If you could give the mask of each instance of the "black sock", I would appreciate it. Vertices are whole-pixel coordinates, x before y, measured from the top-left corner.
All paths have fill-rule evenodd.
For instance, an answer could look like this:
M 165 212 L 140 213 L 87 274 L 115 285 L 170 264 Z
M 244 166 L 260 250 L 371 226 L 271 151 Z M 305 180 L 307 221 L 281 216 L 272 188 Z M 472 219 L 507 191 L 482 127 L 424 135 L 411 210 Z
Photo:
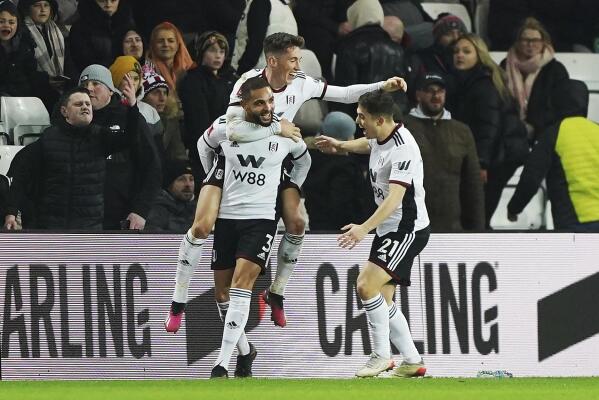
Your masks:
M 187 303 L 181 303 L 173 301 L 172 300 L 171 309 L 172 313 L 175 315 L 177 315 L 184 311 L 186 304 Z

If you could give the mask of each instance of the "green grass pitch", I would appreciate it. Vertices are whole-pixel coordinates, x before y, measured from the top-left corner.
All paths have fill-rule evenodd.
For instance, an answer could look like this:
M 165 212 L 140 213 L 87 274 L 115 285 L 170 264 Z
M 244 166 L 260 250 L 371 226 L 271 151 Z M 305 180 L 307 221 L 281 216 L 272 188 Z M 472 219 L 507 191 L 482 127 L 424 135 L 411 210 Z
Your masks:
M 268 400 L 274 399 L 295 400 L 321 399 L 326 400 L 381 400 L 385 399 L 402 400 L 430 400 L 444 399 L 475 400 L 554 400 L 588 400 L 599 399 L 599 377 L 593 378 L 545 378 L 463 379 L 453 378 L 409 379 L 264 379 L 129 381 L 40 381 L 0 382 L 0 399 L 14 400 L 45 399 L 70 400 L 183 400 L 187 399 Z

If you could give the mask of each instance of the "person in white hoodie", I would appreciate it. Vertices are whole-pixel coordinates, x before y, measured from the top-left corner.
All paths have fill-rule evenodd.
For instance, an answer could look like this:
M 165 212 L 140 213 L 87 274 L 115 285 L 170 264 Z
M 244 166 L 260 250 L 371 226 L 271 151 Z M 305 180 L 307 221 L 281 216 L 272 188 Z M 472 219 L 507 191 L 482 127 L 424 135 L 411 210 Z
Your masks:
M 478 157 L 472 133 L 468 126 L 452 118 L 450 112 L 444 108 L 446 95 L 446 83 L 440 75 L 424 75 L 419 80 L 416 91 L 417 107 L 413 108 L 403 121 L 414 137 L 420 148 L 424 166 L 424 187 L 427 194 L 426 205 L 429 215 L 432 232 L 484 231 L 484 204 L 483 185 L 480 178 Z

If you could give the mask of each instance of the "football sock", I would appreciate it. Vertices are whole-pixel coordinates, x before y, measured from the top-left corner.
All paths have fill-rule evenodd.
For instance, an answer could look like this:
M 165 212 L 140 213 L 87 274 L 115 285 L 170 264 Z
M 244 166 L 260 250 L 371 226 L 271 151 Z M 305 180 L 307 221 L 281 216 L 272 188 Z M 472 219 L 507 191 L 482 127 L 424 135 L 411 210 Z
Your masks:
M 421 361 L 421 357 L 417 350 L 413 341 L 407 321 L 401 310 L 397 307 L 395 303 L 392 303 L 388 308 L 389 316 L 390 340 L 400 352 L 407 363 L 417 363 Z
M 363 305 L 366 310 L 366 314 L 371 328 L 371 333 L 373 344 L 373 350 L 379 357 L 389 359 L 391 356 L 389 337 L 389 315 L 387 305 L 383 297 L 380 293 L 375 297 L 368 300 L 363 300 Z
M 275 277 L 270 287 L 270 292 L 283 296 L 289 279 L 291 277 L 301 251 L 304 235 L 295 235 L 286 232 L 283 237 L 278 248 L 277 261 L 277 268 Z
M 190 281 L 196 267 L 200 261 L 202 249 L 205 239 L 198 239 L 192 236 L 190 229 L 188 231 L 182 240 L 179 249 L 176 277 L 175 288 L 172 300 L 178 303 L 187 303 L 188 297 L 188 292 Z
M 251 291 L 237 288 L 230 288 L 230 301 L 229 308 L 226 315 L 220 352 L 215 364 L 223 367 L 228 370 L 228 366 L 235 346 L 238 342 L 247 322 L 249 313 L 251 298 Z
M 238 355 L 246 355 L 250 353 L 250 348 L 248 340 L 246 335 L 244 331 L 242 331 L 241 335 L 237 344 Z M 225 302 L 216 302 L 220 317 L 221 321 L 224 322 L 226 318 L 227 311 L 229 307 L 229 301 Z

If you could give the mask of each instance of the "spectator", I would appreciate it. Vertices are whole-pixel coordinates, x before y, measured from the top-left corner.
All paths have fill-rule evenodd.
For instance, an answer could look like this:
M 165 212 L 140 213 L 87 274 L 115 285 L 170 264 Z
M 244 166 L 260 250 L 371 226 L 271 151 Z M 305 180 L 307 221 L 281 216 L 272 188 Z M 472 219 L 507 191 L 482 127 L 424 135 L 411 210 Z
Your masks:
M 65 25 L 72 26 L 78 17 L 77 10 L 78 0 L 56 0 L 58 5 L 59 20 L 61 24 Z
M 358 163 L 347 153 L 336 153 L 332 156 L 323 154 L 316 150 L 311 140 L 306 139 L 312 159 L 312 173 L 308 175 L 304 183 L 303 188 L 305 195 L 305 205 L 309 217 L 311 230 L 339 231 L 348 221 L 356 220 L 363 221 L 373 212 L 375 208 L 372 198 L 372 190 Z M 340 112 L 331 112 L 325 118 L 322 125 L 322 134 L 344 141 L 353 139 L 356 128 L 354 120 L 347 114 Z
M 557 88 L 559 95 L 554 96 L 555 106 L 559 117 L 558 121 L 541 134 L 526 163 L 515 191 L 507 207 L 509 220 L 514 221 L 537 191 L 543 179 L 546 179 L 549 200 L 551 201 L 553 221 L 556 229 L 572 232 L 599 232 L 599 179 L 597 173 L 599 169 L 599 126 L 587 118 L 589 94 L 585 84 L 579 81 L 565 81 Z
M 196 179 L 201 182 L 205 176 L 199 160 L 197 142 L 200 137 L 216 118 L 226 113 L 229 101 L 229 96 L 237 79 L 232 69 L 224 63 L 229 51 L 228 43 L 223 35 L 217 32 L 209 31 L 195 38 L 193 48 L 194 57 L 197 67 L 190 69 L 179 85 L 179 94 L 183 105 L 185 128 L 184 143 L 188 151 Z
M 2 0 L 0 4 L 0 95 L 26 97 L 31 96 L 41 98 L 48 110 L 52 110 L 54 104 L 60 95 L 50 87 L 48 73 L 37 71 L 37 64 L 35 58 L 35 44 L 29 33 L 20 19 L 17 7 L 9 0 Z
M 61 26 L 56 23 L 58 19 L 58 3 L 54 0 L 20 0 L 18 6 L 20 12 L 24 17 L 24 22 L 28 29 L 31 36 L 35 43 L 35 56 L 38 71 L 43 71 L 48 74 L 54 87 L 62 89 L 64 85 L 67 72 L 65 72 L 65 63 L 67 56 L 67 52 L 65 47 L 64 32 Z
M 133 29 L 128 29 L 122 37 L 122 46 L 121 50 L 120 55 L 126 55 L 134 57 L 142 66 L 145 62 L 145 57 L 144 53 L 145 49 L 145 44 L 143 39 L 137 31 Z
M 170 88 L 171 98 L 175 99 L 176 95 L 177 80 L 181 78 L 189 69 L 195 66 L 181 35 L 176 26 L 168 22 L 163 22 L 155 27 L 151 34 L 147 59 L 154 67 L 155 72 L 164 77 Z
M 351 4 L 353 0 L 305 0 L 294 3 L 293 11 L 297 22 L 299 35 L 305 38 L 306 47 L 315 53 L 322 68 L 322 74 L 326 80 L 332 81 L 332 73 L 331 66 L 334 50 L 334 45 L 337 40 L 353 30 L 347 19 L 347 9 Z
M 525 121 L 529 137 L 533 141 L 537 138 L 539 133 L 544 131 L 546 127 L 556 122 L 556 111 L 552 107 L 552 96 L 555 92 L 555 88 L 569 78 L 567 70 L 554 56 L 554 52 L 549 35 L 539 21 L 533 18 L 527 18 L 518 31 L 517 40 L 508 52 L 507 57 L 501 65 L 507 72 L 507 81 L 510 92 L 517 101 L 521 120 Z M 561 96 L 561 92 L 556 95 Z
M 127 31 L 133 27 L 133 21 L 129 7 L 123 0 L 80 0 L 78 4 L 79 19 L 73 24 L 69 36 L 70 49 L 75 68 L 79 71 L 92 64 L 98 64 L 108 67 L 120 52 L 122 47 L 122 33 Z
M 273 33 L 280 32 L 288 33 L 294 35 L 298 34 L 297 24 L 288 0 L 255 0 L 247 2 L 236 32 L 236 37 L 231 64 L 236 71 L 240 75 L 254 68 L 262 68 L 266 66 L 266 61 L 263 49 L 263 42 L 266 37 Z
M 184 233 L 190 228 L 193 222 L 195 213 L 194 178 L 191 167 L 188 161 L 182 160 L 170 161 L 166 163 L 162 190 L 158 196 L 148 216 L 146 230 L 176 233 Z
M 483 187 L 479 172 L 480 167 L 473 135 L 467 125 L 453 119 L 450 112 L 445 109 L 446 83 L 440 75 L 425 75 L 421 80 L 416 91 L 417 104 L 404 119 L 404 123 L 414 137 L 420 148 L 424 165 L 424 186 L 426 193 L 426 205 L 433 232 L 456 232 L 472 230 L 481 231 L 485 226 Z
M 143 101 L 156 109 L 160 117 L 162 128 L 162 147 L 164 150 L 164 156 L 165 160 L 181 159 L 184 160 L 188 159 L 187 153 L 181 137 L 181 132 L 179 128 L 179 120 L 177 117 L 177 111 L 172 109 L 172 103 L 168 102 L 169 90 L 167 83 L 162 76 L 153 72 L 145 75 L 143 80 L 144 90 L 144 96 Z
M 415 51 L 429 47 L 433 44 L 432 27 L 433 29 L 433 21 L 429 15 L 423 10 L 420 0 L 380 0 L 381 5 L 382 4 L 385 16 L 393 16 L 397 17 L 404 23 L 406 39 L 404 44 L 408 50 Z
M 136 141 L 137 123 L 136 101 L 131 81 L 124 86 L 124 93 L 129 102 L 126 113 L 126 135 L 92 123 L 93 112 L 88 90 L 81 88 L 70 89 L 63 97 L 60 103 L 60 119 L 47 128 L 39 140 L 28 146 L 27 158 L 15 172 L 11 189 L 8 213 L 4 220 L 6 229 L 17 229 L 16 220 L 20 206 L 20 199 L 26 196 L 26 186 L 34 180 L 41 189 L 39 196 L 38 229 L 76 229 L 97 230 L 102 229 L 104 206 L 103 190 L 106 177 L 106 157 L 116 150 L 132 145 Z
M 409 57 L 410 68 L 414 77 L 417 77 L 429 74 L 439 75 L 445 80 L 448 97 L 449 99 L 453 93 L 453 80 L 451 71 L 453 70 L 453 46 L 458 38 L 462 35 L 467 33 L 467 29 L 464 23 L 459 17 L 449 14 L 445 14 L 438 18 L 433 25 L 433 34 L 434 42 L 432 46 L 411 53 Z M 408 84 L 409 93 L 411 98 L 415 99 L 414 91 L 409 88 L 415 86 Z M 415 83 L 412 78 L 409 83 Z
M 148 127 L 142 115 L 136 110 L 138 118 L 137 131 L 138 145 L 126 151 L 111 154 L 107 164 L 105 192 L 105 199 L 104 228 L 114 230 L 129 225 L 129 229 L 143 229 L 148 212 L 155 197 L 159 192 L 161 177 L 160 160 Z M 122 132 L 125 122 L 127 108 L 123 103 L 120 95 L 114 86 L 110 72 L 107 68 L 99 65 L 91 65 L 84 69 L 79 79 L 79 84 L 89 90 L 94 113 L 93 122 L 99 125 Z
M 158 146 L 159 152 L 162 155 L 162 129 L 160 121 L 160 117 L 156 109 L 150 105 L 140 100 L 144 99 L 144 91 L 141 74 L 142 74 L 140 63 L 132 56 L 119 56 L 110 67 L 114 87 L 122 91 L 122 85 L 126 84 L 124 77 L 129 76 L 133 82 L 138 104 L 139 111 L 144 118 L 151 132 L 151 134 Z
M 402 46 L 392 40 L 389 35 L 382 27 L 384 17 L 382 7 L 377 1 L 365 0 L 357 0 L 347 11 L 348 21 L 355 29 L 338 42 L 336 49 L 337 58 L 335 72 L 335 84 L 339 86 L 347 86 L 361 83 L 382 81 L 394 76 L 406 77 L 407 70 L 405 56 Z M 394 101 L 401 106 L 402 112 L 408 109 L 405 93 L 394 93 Z M 335 106 L 350 115 L 355 116 L 355 106 L 349 105 L 347 106 Z
M 457 41 L 454 48 L 454 71 L 453 75 L 456 85 L 455 95 L 449 98 L 448 107 L 454 118 L 467 124 L 473 133 L 479 158 L 481 178 L 485 184 L 485 215 L 487 226 L 499 201 L 503 188 L 516 169 L 517 165 L 505 165 L 498 157 L 501 152 L 502 112 L 513 102 L 505 83 L 504 73 L 498 65 L 494 63 L 485 44 L 479 36 L 472 34 L 465 34 Z

